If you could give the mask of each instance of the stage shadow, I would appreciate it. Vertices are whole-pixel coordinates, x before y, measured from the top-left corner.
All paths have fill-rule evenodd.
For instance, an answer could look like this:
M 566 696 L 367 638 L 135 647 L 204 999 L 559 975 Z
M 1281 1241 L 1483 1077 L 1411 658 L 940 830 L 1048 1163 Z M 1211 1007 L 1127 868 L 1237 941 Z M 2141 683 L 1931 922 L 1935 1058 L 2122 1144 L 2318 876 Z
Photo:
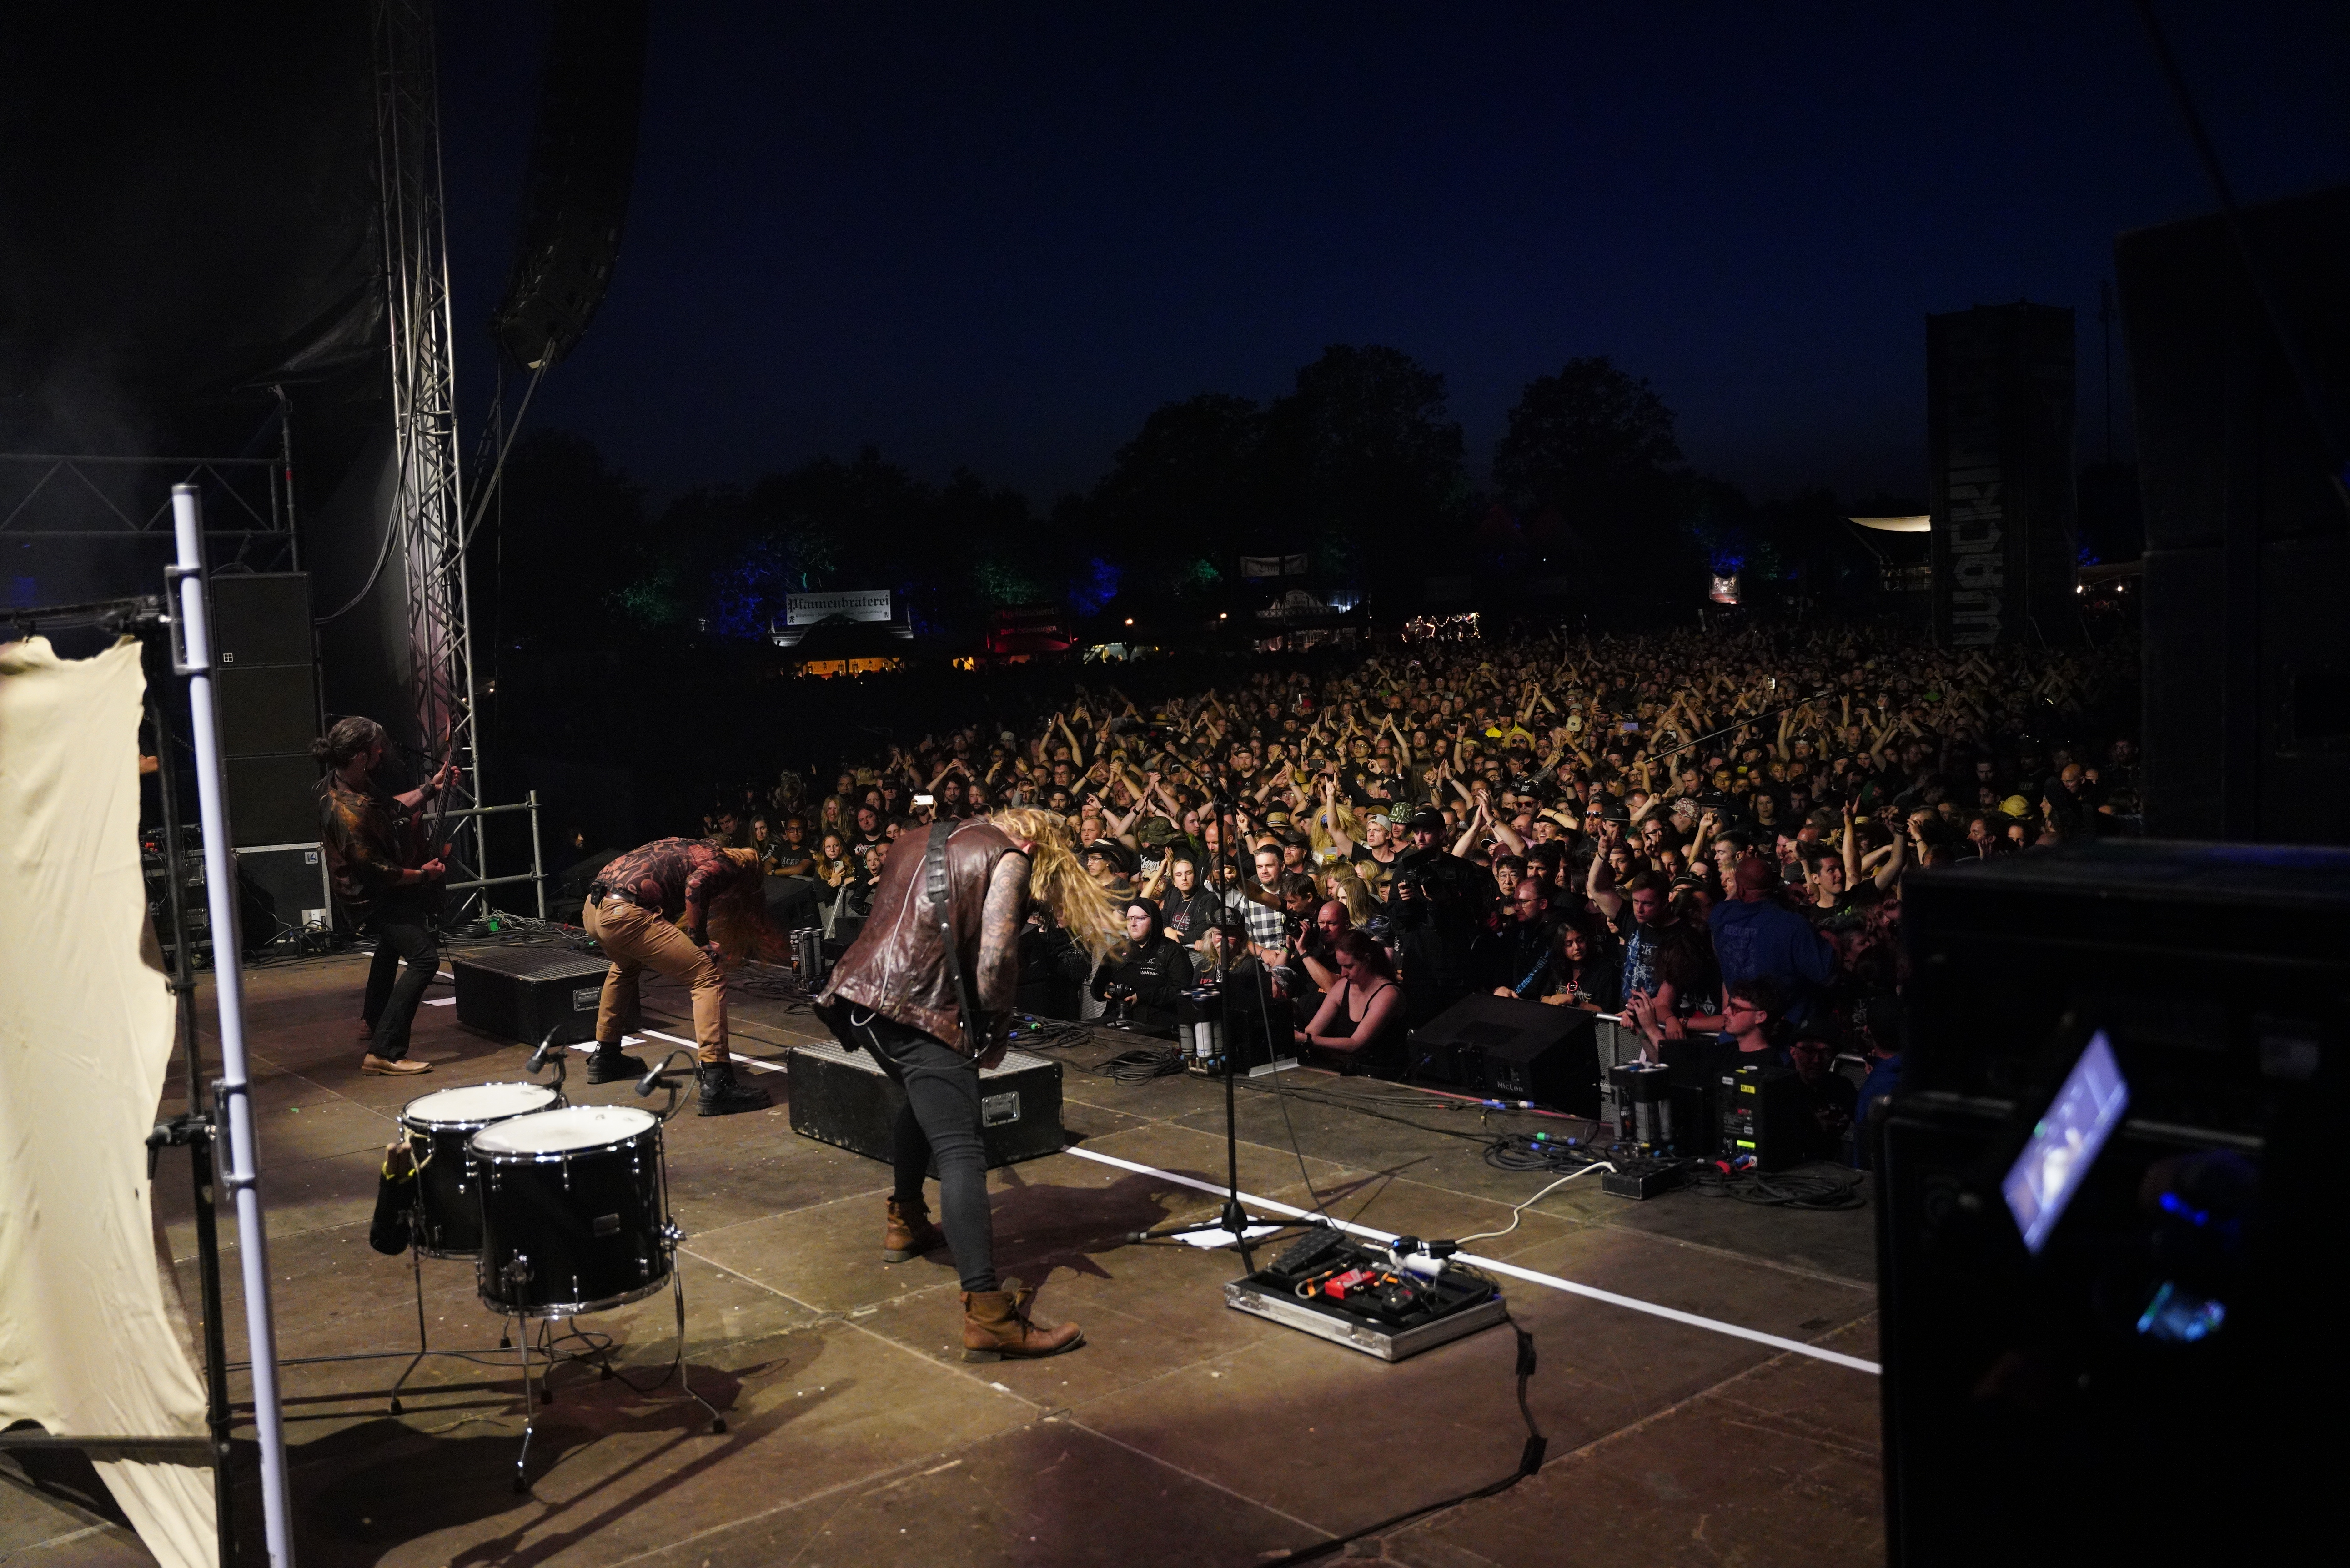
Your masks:
M 447 1559 L 453 1563 L 532 1564 L 562 1552 L 632 1511 L 646 1507 L 769 1434 L 853 1390 L 847 1381 L 770 1412 L 741 1414 L 744 1386 L 794 1360 L 789 1334 L 777 1336 L 776 1353 L 751 1365 L 730 1368 L 688 1362 L 691 1387 L 728 1419 L 728 1432 L 713 1436 L 707 1412 L 680 1393 L 675 1376 L 655 1387 L 661 1367 L 620 1366 L 634 1386 L 576 1364 L 557 1372 L 556 1402 L 540 1409 L 530 1446 L 527 1496 L 513 1490 L 514 1468 L 521 1439 L 519 1391 L 494 1417 L 470 1417 L 445 1430 L 427 1431 L 386 1415 L 288 1448 L 297 1558 L 307 1564 L 370 1565 L 429 1536 L 489 1523 L 499 1533 L 474 1538 Z M 257 1450 L 240 1444 L 239 1534 L 249 1562 L 265 1556 L 258 1515 Z M 662 1438 L 589 1477 L 558 1473 L 606 1438 L 659 1433 Z
M 1165 1223 L 1173 1214 L 1202 1210 L 1217 1204 L 1216 1195 L 1159 1176 L 1138 1173 L 1123 1176 L 1104 1189 L 1024 1182 L 1016 1165 L 1001 1172 L 1004 1186 L 994 1194 L 993 1210 L 998 1272 L 1039 1284 L 1057 1268 L 1101 1280 L 1115 1278 L 1101 1256 L 1132 1244 L 1129 1236 Z M 1381 1172 L 1316 1189 L 1324 1205 L 1333 1208 L 1369 1186 L 1388 1179 Z M 1171 1172 L 1211 1183 L 1215 1178 L 1198 1171 Z M 951 1268 L 943 1251 L 931 1258 Z
M 106 1484 L 86 1455 L 78 1449 L 40 1449 L 26 1448 L 6 1450 L 6 1460 L 21 1469 L 24 1479 L 36 1491 L 82 1510 L 125 1529 L 133 1528 Z M 9 1429 L 40 1429 L 32 1422 L 23 1422 Z M 5 1562 L 7 1553 L 0 1553 L 0 1562 Z

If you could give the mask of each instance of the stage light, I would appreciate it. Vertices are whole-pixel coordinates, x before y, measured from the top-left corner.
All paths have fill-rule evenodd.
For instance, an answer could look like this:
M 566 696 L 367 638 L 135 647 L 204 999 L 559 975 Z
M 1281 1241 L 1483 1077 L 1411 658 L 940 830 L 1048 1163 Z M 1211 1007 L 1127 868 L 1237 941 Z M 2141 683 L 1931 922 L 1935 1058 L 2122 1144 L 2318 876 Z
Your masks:
M 1129 617 L 1125 618 L 1124 625 L 1130 627 L 1135 624 L 1133 618 Z
M 1228 612 L 1219 612 L 1219 618 L 1220 620 L 1228 618 Z

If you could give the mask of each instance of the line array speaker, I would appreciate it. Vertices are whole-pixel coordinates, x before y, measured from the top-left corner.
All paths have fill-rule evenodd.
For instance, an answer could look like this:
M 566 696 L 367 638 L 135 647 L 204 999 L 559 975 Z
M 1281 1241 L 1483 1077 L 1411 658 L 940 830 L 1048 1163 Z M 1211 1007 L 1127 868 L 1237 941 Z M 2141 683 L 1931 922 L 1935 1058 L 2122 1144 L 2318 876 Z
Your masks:
M 215 576 L 211 584 L 217 695 L 231 828 L 236 848 L 317 842 L 317 768 L 307 753 L 320 725 L 317 670 L 314 654 L 308 575 L 300 573 Z
M 2148 833 L 2165 837 L 2335 844 L 2350 842 L 2350 821 L 2335 805 L 2350 786 L 2350 653 L 2336 597 L 2350 563 L 2350 518 L 2333 485 L 2328 448 L 2222 219 L 2210 216 L 2125 234 L 2116 244 L 2116 274 L 2132 368 L 2147 539 L 2143 638 L 2144 808 Z M 2350 187 L 2244 209 L 2244 230 L 2324 412 L 2338 431 L 2350 406 L 2350 296 L 2340 286 L 2350 266 Z

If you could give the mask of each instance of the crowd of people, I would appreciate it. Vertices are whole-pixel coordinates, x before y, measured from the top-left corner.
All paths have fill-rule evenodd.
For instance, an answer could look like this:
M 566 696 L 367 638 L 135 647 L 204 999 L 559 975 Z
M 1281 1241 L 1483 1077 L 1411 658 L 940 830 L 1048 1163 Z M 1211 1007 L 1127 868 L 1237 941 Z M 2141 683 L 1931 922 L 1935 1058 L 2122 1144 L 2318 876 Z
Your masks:
M 794 772 L 713 807 L 703 832 L 758 854 L 771 876 L 777 923 L 850 936 L 893 844 L 934 820 L 1035 805 L 1070 819 L 1093 874 L 1125 909 L 1130 947 L 1096 968 L 1040 913 L 1023 940 L 1023 1007 L 1046 1016 L 1104 1011 L 1142 1028 L 1169 1024 L 1179 994 L 1212 971 L 1239 975 L 1266 997 L 1302 1053 L 1348 1071 L 1396 1072 L 1407 1030 L 1476 992 L 1616 1015 L 1656 1044 L 1705 1038 L 1786 1062 L 1821 1087 L 1823 1127 L 1840 1115 L 1827 1064 L 1846 1053 L 1888 1071 L 1898 1054 L 1901 887 L 1913 868 L 2019 854 L 2076 838 L 2136 831 L 2134 742 L 2101 725 L 2135 664 L 2129 649 L 1949 650 L 1866 627 L 1588 639 L 1555 628 L 1449 639 L 1401 637 L 1313 668 L 1260 668 L 1232 684 L 1138 701 L 1081 670 L 1066 702 L 1025 722 L 906 738 L 817 780 Z

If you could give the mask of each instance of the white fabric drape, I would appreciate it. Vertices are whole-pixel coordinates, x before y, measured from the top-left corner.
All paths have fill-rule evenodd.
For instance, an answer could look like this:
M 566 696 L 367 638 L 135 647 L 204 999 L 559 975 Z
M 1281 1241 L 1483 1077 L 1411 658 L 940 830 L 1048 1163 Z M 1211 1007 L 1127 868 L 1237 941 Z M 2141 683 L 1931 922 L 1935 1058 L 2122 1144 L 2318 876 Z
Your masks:
M 174 1038 L 174 1012 L 148 915 L 138 840 L 138 734 L 144 688 L 139 645 L 128 639 L 89 660 L 62 660 L 38 638 L 0 646 L 0 1426 L 30 1418 L 58 1436 L 204 1437 L 204 1393 L 164 1308 L 153 1241 L 144 1138 L 152 1123 Z M 207 1468 L 111 1459 L 96 1466 L 140 1535 L 165 1568 L 212 1568 L 217 1560 L 212 1471 Z

